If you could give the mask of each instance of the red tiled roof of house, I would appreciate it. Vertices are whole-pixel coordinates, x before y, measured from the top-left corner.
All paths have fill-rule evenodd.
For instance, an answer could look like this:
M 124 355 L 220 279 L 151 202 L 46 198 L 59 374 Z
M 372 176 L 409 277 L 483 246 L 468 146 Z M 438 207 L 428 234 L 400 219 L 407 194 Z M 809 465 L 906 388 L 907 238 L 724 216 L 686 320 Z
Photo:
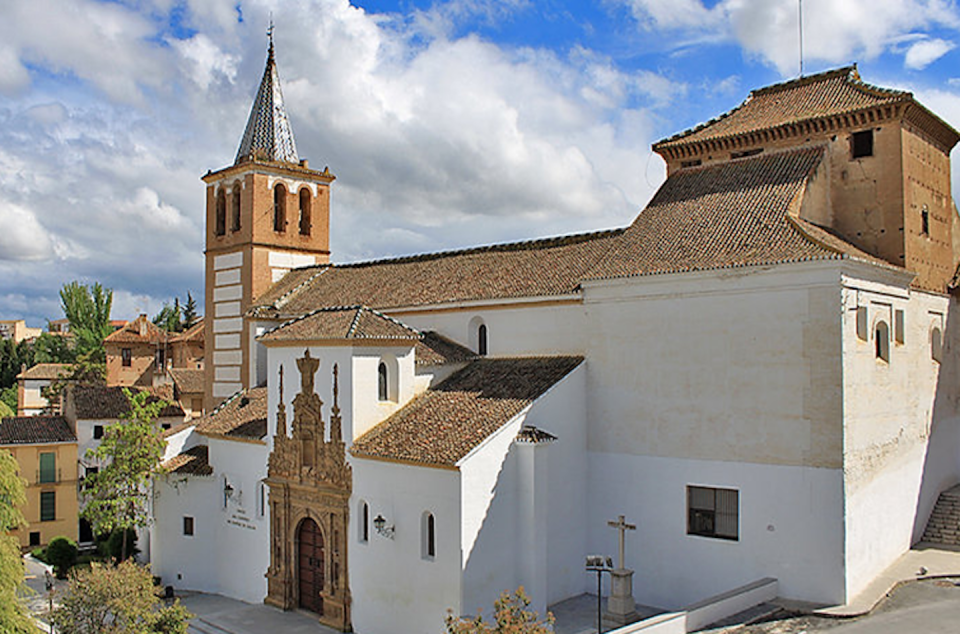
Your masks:
M 356 440 L 349 451 L 356 457 L 382 459 L 428 465 L 453 467 L 472 450 L 581 364 L 583 357 L 532 357 L 528 358 L 486 358 L 476 360 L 418 397 Z
M 29 417 L 13 417 L 5 418 L 0 421 L 0 445 L 13 445 L 42 444 L 66 442 L 76 442 L 76 437 L 67 421 L 61 416 L 33 416 Z
M 425 366 L 431 366 L 466 362 L 477 358 L 476 354 L 471 350 L 433 331 L 424 331 L 417 342 L 415 348 L 415 359 L 416 365 Z
M 111 334 L 104 339 L 104 343 L 160 343 L 169 340 L 169 333 L 160 328 L 154 324 L 144 315 L 140 315 L 138 318 L 127 323 Z
M 796 217 L 807 180 L 823 158 L 823 149 L 815 147 L 759 155 L 755 157 L 683 170 L 672 174 L 602 262 L 587 275 L 592 279 L 670 273 L 825 259 L 856 258 L 888 267 L 892 266 L 856 248 L 813 224 Z
M 193 475 L 208 476 L 213 474 L 213 469 L 209 462 L 208 446 L 204 445 L 198 445 L 186 450 L 163 463 L 163 467 L 170 473 L 174 473 L 180 475 Z
M 204 342 L 204 323 L 203 318 L 200 318 L 197 323 L 186 330 L 173 336 L 171 341 L 176 342 Z
M 854 65 L 800 78 L 754 90 L 741 105 L 715 119 L 654 144 L 654 150 L 689 143 L 717 139 L 796 123 L 809 120 L 855 112 L 868 108 L 912 100 L 912 95 L 908 92 L 880 88 L 864 83 Z
M 172 368 L 168 371 L 177 389 L 182 394 L 202 393 L 204 390 L 204 370 L 187 368 Z
M 71 370 L 71 364 L 51 363 L 38 363 L 18 375 L 16 379 L 33 380 L 52 380 L 69 374 Z
M 252 312 L 267 317 L 299 316 L 322 307 L 365 305 L 379 310 L 463 301 L 567 295 L 576 292 L 581 277 L 603 257 L 622 230 L 612 230 L 516 243 L 487 246 L 455 251 L 344 265 L 321 265 L 292 270 L 263 295 Z
M 230 439 L 261 440 L 267 435 L 267 387 L 258 387 L 239 391 L 219 405 L 215 410 L 196 421 L 196 431 L 201 434 Z
M 71 391 L 76 414 L 79 419 L 87 420 L 110 419 L 118 418 L 129 412 L 129 402 L 123 390 L 128 389 L 135 392 L 139 388 L 125 388 L 118 386 L 77 386 Z M 160 417 L 184 417 L 184 412 L 178 404 L 169 403 L 160 413 Z M 154 395 L 150 395 L 148 402 L 152 402 L 159 399 Z
M 380 312 L 363 306 L 339 307 L 321 308 L 289 321 L 260 336 L 258 341 L 265 342 L 336 340 L 415 340 L 419 338 L 419 332 Z

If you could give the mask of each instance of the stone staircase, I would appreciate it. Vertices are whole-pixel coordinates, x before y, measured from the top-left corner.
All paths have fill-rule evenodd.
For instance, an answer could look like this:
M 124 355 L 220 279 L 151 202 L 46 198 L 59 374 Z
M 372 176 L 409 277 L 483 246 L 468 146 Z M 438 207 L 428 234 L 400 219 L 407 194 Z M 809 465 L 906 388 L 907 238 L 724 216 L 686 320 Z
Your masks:
M 940 494 L 926 526 L 922 541 L 941 544 L 960 546 L 960 483 Z

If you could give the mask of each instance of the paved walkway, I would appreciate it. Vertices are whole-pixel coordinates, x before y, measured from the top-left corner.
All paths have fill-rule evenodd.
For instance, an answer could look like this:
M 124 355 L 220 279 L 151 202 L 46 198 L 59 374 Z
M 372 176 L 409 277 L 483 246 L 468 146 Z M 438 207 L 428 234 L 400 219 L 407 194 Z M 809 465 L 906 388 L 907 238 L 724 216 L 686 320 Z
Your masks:
M 251 604 L 217 595 L 198 593 L 178 594 L 182 605 L 195 615 L 187 631 L 193 634 L 339 634 L 338 631 L 319 624 L 316 618 L 306 613 L 291 611 L 287 612 L 261 604 Z
M 900 583 L 920 579 L 944 576 L 960 576 L 960 548 L 943 545 L 920 542 L 877 577 L 860 593 L 845 605 L 834 606 L 813 610 L 815 615 L 843 618 L 858 616 L 868 613 Z

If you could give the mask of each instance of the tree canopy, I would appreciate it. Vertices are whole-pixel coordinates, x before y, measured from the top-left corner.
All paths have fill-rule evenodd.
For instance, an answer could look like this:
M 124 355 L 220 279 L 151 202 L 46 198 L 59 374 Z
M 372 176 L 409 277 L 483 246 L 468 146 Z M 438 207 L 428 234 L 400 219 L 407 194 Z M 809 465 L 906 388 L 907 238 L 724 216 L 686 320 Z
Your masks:
M 115 424 L 106 427 L 101 443 L 96 449 L 88 451 L 88 456 L 106 465 L 97 472 L 86 477 L 85 507 L 81 514 L 90 522 L 97 533 L 134 529 L 146 525 L 148 519 L 147 508 L 150 478 L 161 471 L 160 463 L 166 444 L 156 420 L 160 412 L 168 403 L 161 400 L 148 401 L 150 394 L 145 391 L 133 392 L 124 388 L 131 409 Z M 121 561 L 128 556 L 125 539 Z
M 494 613 L 492 621 L 485 621 L 479 613 L 476 617 L 455 617 L 451 614 L 446 617 L 446 634 L 553 634 L 554 616 L 549 613 L 541 620 L 536 612 L 528 609 L 530 602 L 522 586 L 512 593 L 504 591 L 494 605 Z
M 75 347 L 78 357 L 86 357 L 96 362 L 105 362 L 103 339 L 113 332 L 110 322 L 113 294 L 113 290 L 104 288 L 98 281 L 88 287 L 75 281 L 64 285 L 60 290 L 61 306 L 70 326 L 70 331 L 74 337 Z
M 17 538 L 0 531 L 0 632 L 12 634 L 36 634 L 38 630 L 27 613 L 25 607 L 18 597 L 18 590 L 22 587 L 25 571 Z M 22 526 L 24 522 L 20 509 L 25 502 L 25 484 L 18 472 L 18 464 L 8 451 L 0 449 L 0 526 L 11 528 Z

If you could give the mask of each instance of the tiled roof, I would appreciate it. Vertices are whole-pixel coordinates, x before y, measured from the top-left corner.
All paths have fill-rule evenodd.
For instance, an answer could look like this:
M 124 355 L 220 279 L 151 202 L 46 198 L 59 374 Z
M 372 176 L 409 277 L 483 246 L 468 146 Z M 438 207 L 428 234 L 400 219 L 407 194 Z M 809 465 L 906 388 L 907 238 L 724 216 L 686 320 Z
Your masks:
M 17 376 L 18 379 L 33 380 L 52 380 L 69 374 L 71 370 L 70 364 L 52 363 L 38 363 Z
M 855 112 L 863 109 L 912 99 L 912 95 L 907 92 L 879 88 L 862 82 L 855 66 L 849 66 L 754 90 L 740 106 L 706 123 L 654 144 L 654 149 L 720 138 L 797 123 L 797 122 Z
M 259 440 L 265 437 L 267 432 L 267 387 L 258 387 L 238 392 L 225 401 L 211 413 L 204 416 L 196 422 L 196 431 L 202 434 L 220 437 L 254 440 Z
M 279 161 L 297 163 L 299 159 L 289 119 L 285 110 L 275 58 L 273 42 L 271 38 L 266 66 L 259 89 L 251 109 L 247 124 L 238 151 L 235 164 L 239 164 L 250 157 L 259 160 Z
M 173 342 L 198 342 L 203 343 L 204 339 L 204 322 L 202 318 L 190 328 L 182 332 L 175 335 L 171 340 Z
M 535 357 L 531 358 L 477 359 L 438 385 L 417 397 L 399 411 L 357 439 L 350 450 L 354 456 L 385 459 L 429 465 L 455 466 L 457 462 L 583 362 L 581 357 Z
M 158 343 L 166 341 L 169 337 L 169 334 L 154 324 L 145 315 L 141 315 L 136 319 L 129 322 L 105 338 L 103 343 Z
M 213 469 L 209 462 L 208 446 L 204 445 L 197 445 L 164 462 L 163 465 L 169 473 L 173 473 L 181 475 L 198 475 L 207 476 L 213 474 Z
M 348 306 L 342 307 L 321 308 L 289 321 L 260 336 L 259 340 L 263 342 L 321 340 L 415 340 L 420 336 L 417 331 L 386 315 L 363 306 Z
M 182 393 L 202 393 L 204 390 L 204 370 L 184 368 L 171 368 L 169 372 L 178 390 Z
M 76 442 L 76 437 L 67 421 L 61 416 L 33 416 L 31 417 L 15 417 L 5 418 L 0 421 L 0 445 L 42 444 L 64 442 Z
M 72 391 L 74 406 L 78 419 L 90 420 L 118 418 L 129 411 L 129 403 L 122 387 L 118 386 L 76 386 Z M 168 404 L 160 413 L 160 417 L 183 417 L 184 413 L 181 407 L 175 404 Z M 151 396 L 147 401 L 151 402 L 157 400 L 157 396 Z M 126 388 L 136 392 L 138 388 Z
M 810 223 L 795 218 L 809 176 L 822 159 L 823 149 L 806 148 L 677 171 L 663 184 L 647 207 L 624 233 L 615 249 L 588 275 L 591 279 L 669 273 L 823 259 L 854 257 L 876 263 L 880 261 Z
M 607 252 L 623 230 L 613 230 L 516 243 L 495 245 L 456 251 L 345 265 L 323 265 L 293 270 L 263 295 L 255 312 L 265 316 L 297 316 L 325 306 L 363 305 L 381 309 L 427 305 L 461 301 L 556 296 L 575 292 L 584 273 L 592 268 Z
M 416 365 L 427 365 L 431 366 L 466 362 L 474 359 L 478 356 L 471 350 L 433 331 L 427 331 L 422 333 L 415 347 L 415 355 Z

